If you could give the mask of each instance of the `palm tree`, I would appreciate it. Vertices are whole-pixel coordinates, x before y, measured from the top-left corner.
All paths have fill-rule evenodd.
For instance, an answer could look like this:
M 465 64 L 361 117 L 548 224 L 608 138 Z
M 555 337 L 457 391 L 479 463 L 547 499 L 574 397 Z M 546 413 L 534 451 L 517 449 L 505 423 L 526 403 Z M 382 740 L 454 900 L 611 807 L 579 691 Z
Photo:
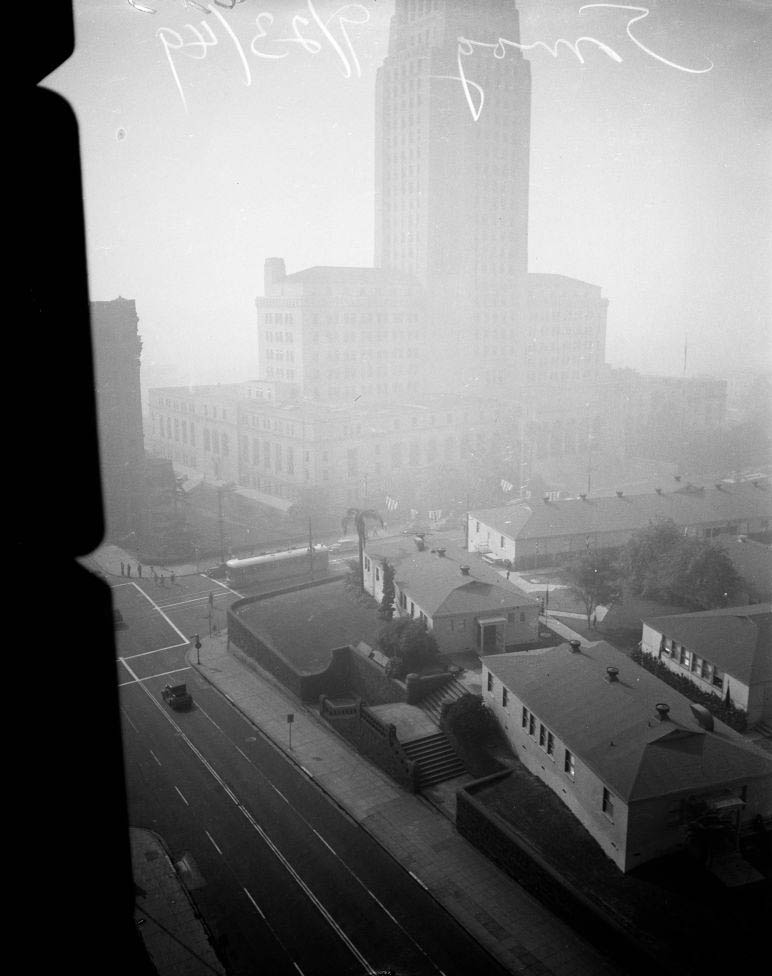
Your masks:
M 364 549 L 367 536 L 367 520 L 379 522 L 382 527 L 384 525 L 383 520 L 379 514 L 373 509 L 365 509 L 349 508 L 341 522 L 344 535 L 348 530 L 349 525 L 353 524 L 357 531 L 360 574 L 359 576 L 360 588 L 364 590 Z

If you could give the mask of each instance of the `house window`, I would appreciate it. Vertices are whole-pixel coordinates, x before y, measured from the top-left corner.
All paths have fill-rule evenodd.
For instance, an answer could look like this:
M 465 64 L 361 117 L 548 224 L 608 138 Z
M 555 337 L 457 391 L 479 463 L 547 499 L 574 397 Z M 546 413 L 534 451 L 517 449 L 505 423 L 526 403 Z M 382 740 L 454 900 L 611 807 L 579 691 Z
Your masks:
M 535 716 L 530 712 L 528 722 L 528 728 L 529 734 L 533 737 L 535 737 Z
M 704 680 L 709 681 L 711 676 L 711 666 L 709 662 L 703 659 L 701 665 L 700 675 Z
M 564 757 L 564 772 L 569 775 L 573 779 L 575 776 L 575 759 L 573 753 L 566 749 Z
M 375 575 L 376 581 L 380 581 L 380 568 L 376 566 L 375 571 Z M 369 560 L 370 559 L 366 560 L 366 566 L 369 571 Z
M 547 736 L 546 751 L 549 756 L 554 756 L 554 737 L 552 732 L 548 731 Z
M 691 652 L 685 648 L 686 647 L 681 646 L 680 651 L 680 664 L 688 670 L 690 668 L 691 658 Z
M 507 708 L 508 702 L 508 691 L 506 687 L 502 687 L 502 706 Z
M 602 810 L 607 817 L 613 822 L 614 818 L 614 811 L 613 798 L 608 789 L 603 788 L 602 803 Z
M 492 673 L 488 672 L 487 677 L 487 690 L 492 693 L 493 687 L 493 677 Z
M 539 735 L 539 745 L 544 749 L 546 745 L 546 739 L 547 731 L 544 725 L 540 722 Z
M 715 688 L 723 689 L 723 685 L 724 677 L 723 673 L 718 668 L 714 666 L 712 676 L 712 683 Z
M 524 622 L 525 620 L 525 614 L 526 613 L 522 612 L 520 614 L 520 622 Z
M 365 557 L 364 562 L 365 567 L 366 571 L 370 571 L 370 561 L 369 557 Z
M 523 707 L 522 710 L 521 724 L 524 729 L 528 727 L 528 719 L 529 715 L 527 707 Z
M 500 548 L 504 549 L 504 537 L 502 536 L 500 536 Z

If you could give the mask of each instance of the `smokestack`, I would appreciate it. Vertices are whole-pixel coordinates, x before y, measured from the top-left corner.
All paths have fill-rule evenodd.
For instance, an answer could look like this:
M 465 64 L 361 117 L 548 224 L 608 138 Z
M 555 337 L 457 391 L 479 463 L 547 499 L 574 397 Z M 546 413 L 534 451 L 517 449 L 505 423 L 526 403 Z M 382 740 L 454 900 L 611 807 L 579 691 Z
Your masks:
M 610 683 L 619 681 L 618 680 L 619 669 L 615 667 L 606 667 L 606 680 Z
M 581 642 L 576 639 L 572 639 L 569 643 L 572 653 L 581 653 Z
M 668 719 L 669 716 L 670 706 L 664 703 L 658 703 L 655 707 L 660 721 L 664 721 Z
M 462 575 L 469 576 L 470 574 L 470 567 L 467 565 L 462 565 L 461 564 L 460 569 Z

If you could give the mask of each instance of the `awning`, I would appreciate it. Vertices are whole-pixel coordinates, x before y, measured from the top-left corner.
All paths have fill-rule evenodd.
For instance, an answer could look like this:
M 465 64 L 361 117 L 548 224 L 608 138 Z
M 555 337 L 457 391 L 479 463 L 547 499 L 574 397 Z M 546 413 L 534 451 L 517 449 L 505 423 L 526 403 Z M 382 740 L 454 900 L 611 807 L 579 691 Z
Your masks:
M 478 618 L 478 624 L 482 626 L 500 624 L 506 624 L 508 619 L 504 616 L 494 616 L 496 617 L 482 618 Z
M 711 800 L 708 804 L 710 810 L 718 812 L 728 812 L 741 809 L 745 807 L 745 802 L 738 797 L 725 797 Z

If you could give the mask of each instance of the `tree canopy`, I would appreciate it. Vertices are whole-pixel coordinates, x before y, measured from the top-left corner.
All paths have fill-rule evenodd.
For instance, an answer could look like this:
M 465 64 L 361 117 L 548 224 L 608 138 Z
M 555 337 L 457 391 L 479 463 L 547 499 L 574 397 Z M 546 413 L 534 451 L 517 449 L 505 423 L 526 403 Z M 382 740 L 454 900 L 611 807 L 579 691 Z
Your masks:
M 383 520 L 377 511 L 370 509 L 349 508 L 341 521 L 341 527 L 345 534 L 352 523 L 357 532 L 359 567 L 359 587 L 364 590 L 364 549 L 367 536 L 367 525 L 368 521 L 376 522 L 383 526 Z
M 622 550 L 619 562 L 621 571 L 632 593 L 643 597 L 677 604 L 695 610 L 705 610 L 731 605 L 744 583 L 726 552 L 706 540 L 688 536 L 672 520 L 651 525 L 635 533 Z
M 436 661 L 439 655 L 439 648 L 436 638 L 427 628 L 424 622 L 408 617 L 400 617 L 384 624 L 379 633 L 376 644 L 383 654 L 392 660 L 395 677 L 402 677 L 410 673 L 420 673 L 422 669 Z
M 562 572 L 569 582 L 571 590 L 583 601 L 589 628 L 592 616 L 598 606 L 610 603 L 618 597 L 620 589 L 619 580 L 619 570 L 611 556 L 601 551 L 587 550 L 564 565 Z

